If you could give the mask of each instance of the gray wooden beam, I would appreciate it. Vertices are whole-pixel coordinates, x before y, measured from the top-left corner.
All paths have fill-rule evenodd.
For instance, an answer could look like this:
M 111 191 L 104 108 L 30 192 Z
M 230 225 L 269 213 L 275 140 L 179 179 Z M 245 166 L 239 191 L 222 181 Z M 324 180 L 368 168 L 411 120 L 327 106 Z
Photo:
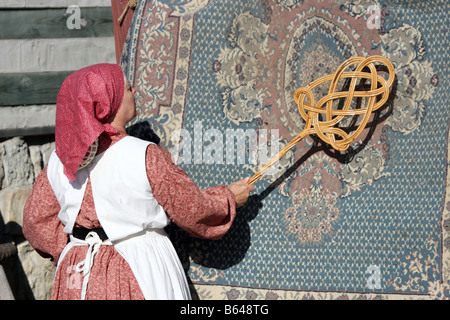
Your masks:
M 2 73 L 35 72 L 45 72 L 77 70 L 87 66 L 99 63 L 116 63 L 116 59 L 114 37 L 89 37 L 87 38 L 70 38 L 48 39 L 38 39 L 0 40 L 0 78 Z
M 57 95 L 63 82 L 67 76 L 74 71 L 60 71 L 58 72 L 46 72 L 24 73 L 5 73 L 0 75 L 0 106 L 32 105 L 39 104 L 55 104 Z
M 67 26 L 67 21 L 72 14 L 66 12 L 67 8 L 45 9 L 0 9 L 0 39 L 30 39 L 53 38 L 94 37 L 114 37 L 113 28 L 112 9 L 107 7 L 101 7 L 97 8 L 80 8 L 80 25 L 81 29 L 69 29 Z
M 16 106 L 0 107 L 0 138 L 19 136 L 46 135 L 50 135 L 54 134 L 55 127 L 56 105 L 32 105 L 28 106 Z

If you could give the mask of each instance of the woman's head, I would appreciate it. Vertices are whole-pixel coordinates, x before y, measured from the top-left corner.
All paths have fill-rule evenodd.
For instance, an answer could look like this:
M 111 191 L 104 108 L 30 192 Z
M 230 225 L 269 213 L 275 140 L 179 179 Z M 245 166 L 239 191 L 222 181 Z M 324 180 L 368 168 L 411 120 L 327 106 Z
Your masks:
M 57 104 L 55 130 L 55 137 L 56 153 L 64 165 L 64 172 L 71 181 L 75 180 L 77 171 L 89 147 L 104 131 L 113 134 L 119 131 L 109 123 L 112 117 L 116 114 L 123 104 L 125 93 L 125 83 L 122 70 L 119 65 L 106 63 L 91 66 L 78 70 L 67 77 L 63 83 L 57 98 Z

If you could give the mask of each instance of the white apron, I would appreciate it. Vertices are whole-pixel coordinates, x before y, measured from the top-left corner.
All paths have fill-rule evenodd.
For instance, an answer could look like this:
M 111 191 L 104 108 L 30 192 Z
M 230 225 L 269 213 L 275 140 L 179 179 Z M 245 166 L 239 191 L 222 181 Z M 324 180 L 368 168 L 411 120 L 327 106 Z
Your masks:
M 108 242 L 102 242 L 95 233 L 90 233 L 84 241 L 70 236 L 71 240 L 61 254 L 58 264 L 63 260 L 65 255 L 73 246 L 84 245 L 89 247 L 85 260 L 79 263 L 76 270 L 83 273 L 82 300 L 86 292 L 90 270 L 96 254 L 102 245 L 113 245 L 128 263 L 146 299 L 191 299 L 190 292 L 184 271 L 172 243 L 163 229 L 170 221 L 163 209 L 152 195 L 151 187 L 146 174 L 145 155 L 149 142 L 127 136 L 116 143 L 106 151 L 96 156 L 89 167 L 79 170 L 75 181 L 69 181 L 63 172 L 63 165 L 54 151 L 50 157 L 47 172 L 49 181 L 61 207 L 58 217 L 64 225 L 64 232 L 71 234 L 77 216 L 81 206 L 88 178 L 90 177 L 94 202 L 98 219 L 109 238 Z

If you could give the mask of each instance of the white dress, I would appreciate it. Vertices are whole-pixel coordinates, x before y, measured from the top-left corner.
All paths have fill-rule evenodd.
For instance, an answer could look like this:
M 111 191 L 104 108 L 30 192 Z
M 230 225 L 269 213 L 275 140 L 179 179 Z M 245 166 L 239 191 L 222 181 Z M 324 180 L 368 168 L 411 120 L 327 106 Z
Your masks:
M 101 245 L 113 245 L 128 263 L 146 299 L 191 299 L 190 292 L 184 271 L 175 249 L 163 228 L 168 225 L 170 221 L 163 209 L 152 195 L 151 187 L 146 174 L 145 155 L 149 142 L 127 136 L 94 158 L 90 166 L 79 170 L 75 181 L 69 181 L 63 172 L 63 165 L 54 151 L 50 157 L 47 171 L 48 179 L 61 207 L 58 217 L 64 225 L 64 231 L 71 235 L 82 202 L 88 178 L 91 180 L 93 197 L 98 218 L 109 239 L 109 242 L 103 242 L 94 234 L 90 234 L 84 241 L 70 237 L 70 241 L 60 256 L 58 264 L 63 260 L 66 252 L 75 245 L 88 245 L 89 249 L 85 261 L 79 264 L 79 270 L 84 275 L 82 299 L 84 296 L 91 266 L 95 261 L 95 255 Z

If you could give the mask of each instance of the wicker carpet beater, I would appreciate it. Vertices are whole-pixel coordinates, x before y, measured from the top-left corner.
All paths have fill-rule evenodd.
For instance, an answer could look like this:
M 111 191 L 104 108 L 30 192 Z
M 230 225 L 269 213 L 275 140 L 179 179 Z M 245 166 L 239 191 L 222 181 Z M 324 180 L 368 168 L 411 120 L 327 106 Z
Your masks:
M 360 57 L 353 57 L 342 63 L 334 75 L 330 75 L 319 78 L 305 87 L 297 89 L 294 93 L 294 99 L 298 106 L 299 113 L 306 123 L 304 129 L 253 176 L 247 183 L 252 184 L 261 178 L 267 170 L 281 158 L 301 140 L 311 134 L 315 134 L 323 141 L 339 151 L 344 151 L 359 136 L 366 126 L 372 113 L 384 105 L 389 96 L 390 88 L 394 82 L 395 74 L 394 68 L 391 62 L 382 56 L 374 55 L 366 58 Z M 349 133 L 337 126 L 345 117 L 358 116 L 363 117 L 357 128 Z M 331 80 L 328 93 L 316 103 L 313 93 L 313 89 Z M 339 80 L 350 80 L 347 91 L 336 91 Z M 356 81 L 365 79 L 370 80 L 370 89 L 365 87 L 359 91 Z M 354 98 L 366 98 L 367 104 L 361 107 L 351 103 Z M 378 74 L 377 65 L 384 65 L 388 70 L 381 70 L 388 75 L 387 80 Z M 346 99 L 343 105 L 336 102 Z M 345 71 L 355 66 L 354 71 Z

